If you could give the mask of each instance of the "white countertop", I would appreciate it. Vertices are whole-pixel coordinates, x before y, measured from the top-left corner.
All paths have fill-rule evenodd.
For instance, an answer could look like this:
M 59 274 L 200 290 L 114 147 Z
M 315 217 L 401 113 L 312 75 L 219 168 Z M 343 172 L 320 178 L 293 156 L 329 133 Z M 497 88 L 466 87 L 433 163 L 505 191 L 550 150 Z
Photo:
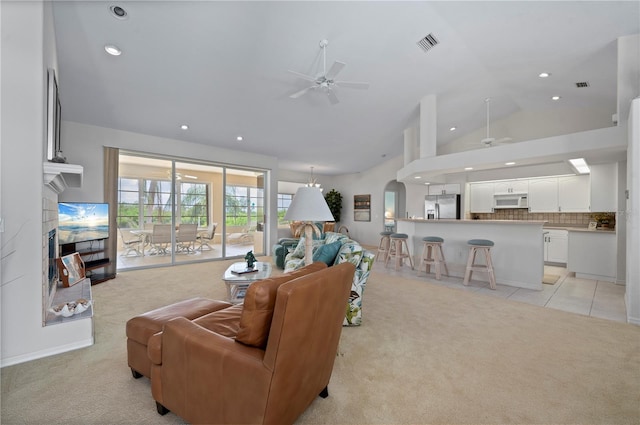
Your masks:
M 493 225 L 497 224 L 514 225 L 532 225 L 541 226 L 548 222 L 545 221 L 536 221 L 514 220 L 474 220 L 462 219 L 458 220 L 454 219 L 441 219 L 433 220 L 414 218 L 400 218 L 396 220 L 398 221 L 413 222 L 417 223 L 452 224 L 489 224 Z
M 603 233 L 608 234 L 616 234 L 616 229 L 600 229 L 590 230 L 586 227 L 581 227 L 566 225 L 560 225 L 548 224 L 544 226 L 544 229 L 552 229 L 565 230 L 575 232 Z

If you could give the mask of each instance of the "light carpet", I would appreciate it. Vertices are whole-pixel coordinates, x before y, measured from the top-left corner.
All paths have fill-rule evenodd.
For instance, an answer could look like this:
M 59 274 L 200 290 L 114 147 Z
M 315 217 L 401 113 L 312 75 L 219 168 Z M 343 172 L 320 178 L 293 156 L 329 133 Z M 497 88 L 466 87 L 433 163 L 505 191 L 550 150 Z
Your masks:
M 408 279 L 375 272 L 376 265 L 364 292 L 363 326 L 343 329 L 327 400 L 317 398 L 296 423 L 301 424 L 464 424 L 475 423 L 566 424 L 640 424 L 640 327 L 599 319 L 430 284 L 422 278 Z M 133 380 L 126 362 L 125 323 L 132 316 L 169 303 L 194 296 L 225 298 L 225 289 L 220 277 L 229 261 L 120 273 L 117 278 L 93 287 L 95 306 L 95 346 L 2 369 L 2 424 L 175 424 L 184 422 L 173 414 L 158 416 L 147 379 Z

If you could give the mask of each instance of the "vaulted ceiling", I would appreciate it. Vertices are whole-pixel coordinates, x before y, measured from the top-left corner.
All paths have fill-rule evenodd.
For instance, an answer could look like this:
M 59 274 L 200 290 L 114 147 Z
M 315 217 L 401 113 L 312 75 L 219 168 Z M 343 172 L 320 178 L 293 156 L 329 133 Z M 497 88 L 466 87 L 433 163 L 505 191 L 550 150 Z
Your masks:
M 338 174 L 363 171 L 403 151 L 403 130 L 417 122 L 420 99 L 429 94 L 437 94 L 437 144 L 443 145 L 486 126 L 485 98 L 491 97 L 493 120 L 528 111 L 598 109 L 608 120 L 616 111 L 617 37 L 640 33 L 640 2 L 633 1 L 419 2 L 378 2 L 110 1 L 55 1 L 53 5 L 63 119 L 76 122 L 276 156 L 282 168 L 307 172 L 312 165 L 319 174 Z M 347 63 L 336 80 L 369 82 L 368 90 L 338 87 L 333 91 L 340 103 L 332 104 L 321 88 L 294 99 L 288 96 L 313 84 L 286 71 L 317 75 L 323 69 L 320 41 L 327 38 L 327 68 L 336 60 Z M 431 33 L 439 43 L 426 52 L 416 43 Z M 122 20 L 109 10 L 115 4 L 128 13 Z M 119 57 L 106 54 L 105 44 L 121 48 Z M 588 88 L 576 88 L 576 82 L 589 82 Z M 547 79 L 537 77 L 542 72 L 552 73 Z M 551 101 L 553 95 L 561 96 L 560 101 Z

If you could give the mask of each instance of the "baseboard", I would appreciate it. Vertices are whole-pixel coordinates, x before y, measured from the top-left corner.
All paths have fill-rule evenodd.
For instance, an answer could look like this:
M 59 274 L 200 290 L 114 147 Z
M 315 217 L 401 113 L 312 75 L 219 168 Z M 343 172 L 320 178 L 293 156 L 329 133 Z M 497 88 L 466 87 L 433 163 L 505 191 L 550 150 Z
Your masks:
M 633 324 L 636 325 L 640 325 L 640 318 L 638 317 L 633 317 L 628 315 L 629 307 L 628 303 L 627 296 L 624 297 L 625 306 L 627 313 L 627 323 Z
M 0 368 L 14 365 L 50 356 L 64 353 L 66 352 L 88 347 L 94 345 L 94 339 L 93 336 L 91 338 L 73 343 L 47 349 L 22 355 L 5 358 L 0 361 Z

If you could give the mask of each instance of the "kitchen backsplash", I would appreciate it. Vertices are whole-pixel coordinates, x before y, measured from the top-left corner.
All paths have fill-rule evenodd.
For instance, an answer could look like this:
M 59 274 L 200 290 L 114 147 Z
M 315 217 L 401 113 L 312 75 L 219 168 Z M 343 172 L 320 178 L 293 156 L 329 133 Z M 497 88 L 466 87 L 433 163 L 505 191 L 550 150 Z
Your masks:
M 595 220 L 591 217 L 593 213 L 531 213 L 524 209 L 500 209 L 493 213 L 474 213 L 469 215 L 468 219 L 489 220 L 512 220 L 535 221 L 546 221 L 550 223 L 574 224 L 577 226 L 588 226 L 588 223 Z

